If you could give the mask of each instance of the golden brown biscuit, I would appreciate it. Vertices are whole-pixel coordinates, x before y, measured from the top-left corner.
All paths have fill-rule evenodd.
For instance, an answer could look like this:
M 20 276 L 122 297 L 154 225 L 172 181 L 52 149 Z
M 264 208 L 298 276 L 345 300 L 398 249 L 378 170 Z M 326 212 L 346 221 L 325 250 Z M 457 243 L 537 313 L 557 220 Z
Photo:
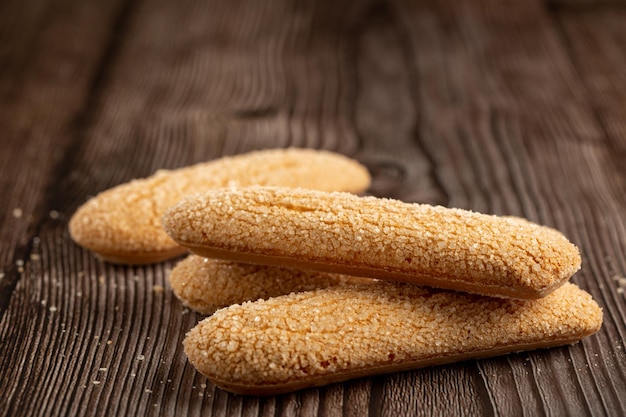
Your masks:
M 133 181 L 113 188 L 99 194 L 80 207 L 70 220 L 69 227 L 73 240 L 80 245 L 91 250 L 105 260 L 116 263 L 139 264 L 162 261 L 184 253 L 185 249 L 179 246 L 165 234 L 161 226 L 161 217 L 167 208 L 175 204 L 186 195 L 205 191 L 212 188 L 258 184 L 292 187 L 298 186 L 312 189 L 344 191 L 358 193 L 364 192 L 370 184 L 370 177 L 366 168 L 355 161 L 344 156 L 324 151 L 292 148 L 258 151 L 232 157 L 228 157 L 176 170 L 160 170 L 150 177 Z
M 589 295 L 569 282 L 546 297 L 538 300 L 510 300 L 425 288 L 406 284 L 379 282 L 372 285 L 333 287 L 232 306 L 218 311 L 191 330 L 184 341 L 185 351 L 191 363 L 219 387 L 237 393 L 255 395 L 271 395 L 366 376 L 414 369 L 427 366 L 572 343 L 597 331 L 602 324 L 602 311 Z
M 468 211 L 371 197 L 360 197 L 345 193 L 329 193 L 309 190 L 272 187 L 251 187 L 243 189 L 221 189 L 186 199 L 166 213 L 163 226 L 174 240 L 201 256 L 247 262 L 281 265 L 390 280 L 396 280 L 437 287 L 512 298 L 540 298 L 561 285 L 580 268 L 581 259 L 578 249 L 556 230 L 519 219 L 481 214 Z
M 211 314 L 218 309 L 247 301 L 261 299 L 333 286 L 360 283 L 375 282 L 375 280 L 344 275 L 294 269 L 217 260 L 192 255 L 178 263 L 169 276 L 170 285 L 175 295 L 186 306 L 203 314 Z

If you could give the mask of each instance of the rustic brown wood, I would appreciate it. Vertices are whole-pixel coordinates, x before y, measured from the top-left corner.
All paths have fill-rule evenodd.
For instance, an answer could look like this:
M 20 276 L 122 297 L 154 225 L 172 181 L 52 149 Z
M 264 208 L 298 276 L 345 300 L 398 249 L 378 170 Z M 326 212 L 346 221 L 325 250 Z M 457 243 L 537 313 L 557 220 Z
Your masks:
M 27 4 L 11 0 L 0 3 L 0 189 L 5 203 L 0 224 L 0 416 L 132 415 L 247 416 L 626 415 L 626 75 L 626 12 L 621 1 L 498 1 L 350 0 L 266 1 L 32 1 Z M 572 280 L 591 293 L 606 312 L 602 331 L 576 345 L 369 378 L 268 398 L 234 396 L 217 389 L 188 364 L 180 346 L 185 333 L 202 317 L 183 308 L 169 290 L 166 277 L 176 261 L 142 267 L 113 266 L 100 261 L 71 242 L 66 227 L 70 215 L 89 195 L 150 172 L 255 149 L 290 146 L 322 148 L 341 152 L 365 162 L 374 176 L 370 194 L 523 217 L 559 228 L 582 249 L 584 267 Z

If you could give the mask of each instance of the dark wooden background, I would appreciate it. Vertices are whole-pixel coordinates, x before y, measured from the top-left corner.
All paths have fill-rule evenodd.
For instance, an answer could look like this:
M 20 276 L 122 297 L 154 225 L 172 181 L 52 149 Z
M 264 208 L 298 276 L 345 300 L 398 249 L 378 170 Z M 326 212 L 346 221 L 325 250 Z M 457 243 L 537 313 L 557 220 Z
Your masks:
M 626 415 L 626 2 L 618 1 L 393 0 L 215 1 L 187 0 L 5 0 L 0 3 L 0 321 L 0 416 L 133 415 L 245 416 L 554 415 Z M 577 345 L 371 378 L 270 398 L 233 396 L 217 389 L 186 363 L 180 340 L 201 316 L 182 308 L 167 286 L 166 277 L 176 261 L 142 267 L 123 267 L 103 263 L 71 242 L 66 225 L 73 211 L 91 195 L 120 183 L 156 171 L 261 148 L 290 146 L 321 148 L 343 153 L 366 163 L 374 177 L 370 194 L 518 216 L 559 228 L 582 249 L 584 267 L 572 280 L 591 293 L 605 311 L 603 330 Z

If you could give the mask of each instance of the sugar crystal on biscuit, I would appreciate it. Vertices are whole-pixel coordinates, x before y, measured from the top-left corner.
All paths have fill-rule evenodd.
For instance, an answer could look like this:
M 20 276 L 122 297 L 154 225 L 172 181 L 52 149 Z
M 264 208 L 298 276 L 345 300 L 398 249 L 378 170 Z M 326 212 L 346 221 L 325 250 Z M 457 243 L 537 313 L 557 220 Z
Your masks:
M 341 374 L 372 368 L 374 372 L 412 364 L 416 367 L 466 357 L 479 357 L 509 351 L 569 343 L 595 332 L 601 324 L 602 312 L 588 294 L 572 284 L 566 284 L 543 299 L 524 301 L 498 299 L 382 282 L 374 285 L 337 287 L 284 296 L 258 302 L 232 306 L 217 312 L 190 331 L 185 340 L 185 350 L 194 366 L 210 378 L 229 387 L 247 387 L 262 394 L 264 388 L 324 377 L 340 378 Z M 347 317 L 352 320 L 349 332 L 344 325 Z
M 338 154 L 316 150 L 291 148 L 259 151 L 232 157 L 227 157 L 201 164 L 175 170 L 160 170 L 150 177 L 131 181 L 105 191 L 90 199 L 76 211 L 69 223 L 70 232 L 73 240 L 110 261 L 126 263 L 146 263 L 170 258 L 185 252 L 162 231 L 161 217 L 166 210 L 187 195 L 215 188 L 237 185 L 242 186 L 254 184 L 279 185 L 291 187 L 300 186 L 325 190 L 340 190 L 352 192 L 362 192 L 369 186 L 370 176 L 366 169 L 355 161 Z M 332 175 L 333 169 L 341 171 L 346 175 Z
M 169 282 L 176 296 L 187 306 L 204 314 L 210 314 L 219 308 L 246 301 L 327 287 L 335 285 L 343 285 L 367 282 L 371 280 L 343 275 L 312 271 L 307 271 L 289 268 L 256 265 L 210 259 L 192 255 L 179 262 L 169 276 Z
M 368 197 L 360 197 L 345 193 L 328 193 L 308 190 L 271 187 L 250 187 L 234 190 L 216 190 L 184 200 L 165 214 L 164 225 L 169 234 L 180 243 L 205 256 L 230 256 L 235 259 L 264 263 L 277 256 L 295 266 L 331 270 L 338 269 L 358 275 L 403 280 L 417 283 L 489 294 L 523 298 L 536 298 L 544 295 L 563 283 L 580 268 L 581 259 L 577 248 L 558 231 L 523 220 L 486 215 L 463 210 Z M 235 208 L 226 212 L 220 203 Z

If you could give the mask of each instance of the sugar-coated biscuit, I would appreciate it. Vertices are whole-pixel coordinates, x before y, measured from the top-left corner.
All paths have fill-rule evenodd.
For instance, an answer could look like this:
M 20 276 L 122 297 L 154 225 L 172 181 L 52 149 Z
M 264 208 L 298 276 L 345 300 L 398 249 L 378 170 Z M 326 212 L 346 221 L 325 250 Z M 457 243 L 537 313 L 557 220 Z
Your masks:
M 203 314 L 211 314 L 221 308 L 251 300 L 264 299 L 292 293 L 324 288 L 331 286 L 371 282 L 376 282 L 370 279 L 315 271 L 250 264 L 204 258 L 196 255 L 191 255 L 178 263 L 169 276 L 169 283 L 174 293 L 181 302 L 188 307 Z
M 329 191 L 333 190 L 360 193 L 364 192 L 370 184 L 370 176 L 366 168 L 357 162 L 344 156 L 326 151 L 290 148 L 259 151 L 220 159 L 175 170 L 160 170 L 151 177 L 135 180 L 100 193 L 80 207 L 70 220 L 69 228 L 72 239 L 81 246 L 91 250 L 105 260 L 116 263 L 131 264 L 141 264 L 162 261 L 181 254 L 186 251 L 168 237 L 161 227 L 161 217 L 166 210 L 188 194 L 203 192 L 212 188 L 258 184 L 309 188 Z
M 252 395 L 272 395 L 366 376 L 405 370 L 469 359 L 489 357 L 516 351 L 529 350 L 573 343 L 597 331 L 602 324 L 602 311 L 587 293 L 569 282 L 544 298 L 536 300 L 515 300 L 481 296 L 397 283 L 379 282 L 372 285 L 339 286 L 236 305 L 219 310 L 212 316 L 202 321 L 188 333 L 184 342 L 184 349 L 191 363 L 212 382 L 227 391 Z
M 250 187 L 239 189 L 220 189 L 186 199 L 168 211 L 164 217 L 164 227 L 174 240 L 201 256 L 264 264 L 274 264 L 412 283 L 481 294 L 524 299 L 543 297 L 563 283 L 580 268 L 581 260 L 578 249 L 558 231 L 520 219 L 481 214 L 464 210 L 371 197 L 361 197 L 345 193 L 271 187 Z

